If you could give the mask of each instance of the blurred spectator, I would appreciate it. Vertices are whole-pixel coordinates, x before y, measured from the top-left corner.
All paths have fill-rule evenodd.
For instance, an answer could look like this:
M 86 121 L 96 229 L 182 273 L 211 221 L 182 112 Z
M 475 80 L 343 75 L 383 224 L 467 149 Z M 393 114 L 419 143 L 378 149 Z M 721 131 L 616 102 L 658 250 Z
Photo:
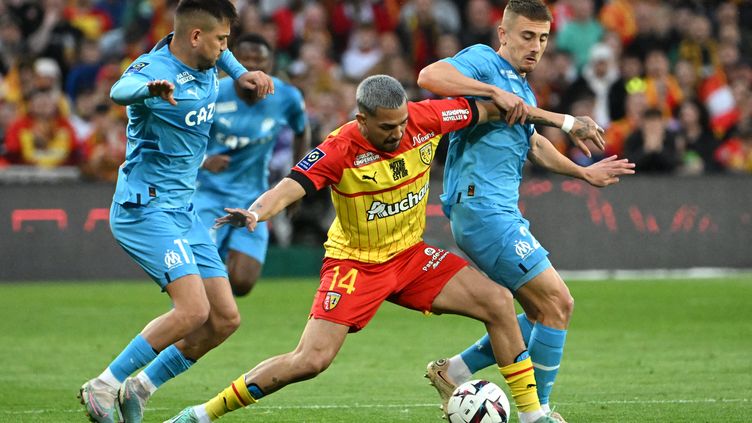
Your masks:
M 643 74 L 643 64 L 639 56 L 632 52 L 625 51 L 621 58 L 619 65 L 620 69 L 620 77 L 612 85 L 609 94 L 609 113 L 611 121 L 621 119 L 626 115 L 626 107 L 627 97 L 629 93 L 638 90 L 642 92 L 645 88 L 645 84 L 642 78 Z
M 11 14 L 2 14 L 0 17 L 0 75 L 6 75 L 10 70 L 17 60 L 24 52 L 25 46 L 22 32 L 18 22 Z
M 719 145 L 710 128 L 708 115 L 703 105 L 696 100 L 686 100 L 680 105 L 676 114 L 678 120 L 677 143 L 681 156 L 681 172 L 687 174 L 700 174 L 704 172 L 717 172 L 722 170 L 722 165 L 716 161 L 714 154 L 715 150 Z
M 75 165 L 79 159 L 79 151 L 73 128 L 67 118 L 60 114 L 57 106 L 61 92 L 48 89 L 38 89 L 31 93 L 28 110 L 11 124 L 6 135 L 6 157 L 11 164 L 24 164 L 42 167 L 54 167 L 62 165 Z
M 667 130 L 662 111 L 656 108 L 651 108 L 645 111 L 639 129 L 627 138 L 624 149 L 624 156 L 636 165 L 637 174 L 658 173 L 672 173 L 681 162 L 674 135 Z
M 637 22 L 632 0 L 610 0 L 601 9 L 599 15 L 599 19 L 605 30 L 616 32 L 619 36 L 622 44 L 626 45 L 630 44 L 636 35 L 637 31 Z
M 716 152 L 715 156 L 718 161 L 723 164 L 726 169 L 732 172 L 752 174 L 752 127 L 745 128 L 736 135 L 726 141 Z
M 614 155 L 623 156 L 624 152 L 624 145 L 627 138 L 640 127 L 642 121 L 642 117 L 647 108 L 647 102 L 643 90 L 635 89 L 626 97 L 626 111 L 624 116 L 617 120 L 612 121 L 604 136 L 606 142 L 605 155 L 608 156 Z
M 716 41 L 712 39 L 711 24 L 708 18 L 702 15 L 698 14 L 691 19 L 691 27 L 687 37 L 682 40 L 679 45 L 679 57 L 688 61 L 692 64 L 699 78 L 703 79 L 712 74 L 720 65 L 718 54 L 718 46 Z
M 368 24 L 364 24 L 357 28 L 350 38 L 350 45 L 343 55 L 342 60 L 342 67 L 343 75 L 353 81 L 358 81 L 364 77 L 368 71 L 376 65 L 380 61 L 382 54 L 379 44 L 379 39 L 376 31 L 374 27 Z
M 348 44 L 348 38 L 353 36 L 355 31 L 362 26 L 372 27 L 379 35 L 394 30 L 398 22 L 399 16 L 399 8 L 396 0 L 389 1 L 369 0 L 337 0 L 330 9 L 331 21 L 331 29 L 335 42 L 335 50 L 341 52 Z
M 566 91 L 573 82 L 578 78 L 578 74 L 575 68 L 570 55 L 566 52 L 557 50 L 552 50 L 549 54 L 544 55 L 540 58 L 540 62 L 535 71 L 528 74 L 528 81 L 535 92 L 539 107 L 557 112 L 568 113 L 567 107 L 571 104 L 571 100 L 567 101 L 564 97 Z
M 78 93 L 83 91 L 91 87 L 101 66 L 101 53 L 98 42 L 94 40 L 87 39 L 82 42 L 81 48 L 78 52 L 78 59 L 68 74 L 65 83 L 65 91 L 69 98 L 75 102 Z
M 447 32 L 439 36 L 436 47 L 437 57 L 441 59 L 454 56 L 457 53 L 462 49 L 462 45 L 459 39 L 455 34 Z
M 91 40 L 95 40 L 101 37 L 103 33 L 109 31 L 113 25 L 112 19 L 107 11 L 95 6 L 93 0 L 72 0 L 64 10 L 65 17 L 73 26 L 82 32 L 85 37 Z
M 672 9 L 667 5 L 660 2 L 644 1 L 640 1 L 635 3 L 638 33 L 630 44 L 629 49 L 643 59 L 646 59 L 648 54 L 652 50 L 660 50 L 669 57 L 675 48 L 680 39 L 679 35 L 674 31 L 670 23 L 673 20 L 671 15 Z
M 697 75 L 692 65 L 688 60 L 681 60 L 677 61 L 674 67 L 674 74 L 678 84 L 685 98 L 686 99 L 697 98 L 697 94 L 698 80 Z
M 658 49 L 650 51 L 647 55 L 645 62 L 646 71 L 645 90 L 648 106 L 660 109 L 666 118 L 670 118 L 674 109 L 683 99 L 683 94 L 679 85 L 674 76 L 670 73 L 669 62 L 666 53 Z
M 411 0 L 402 9 L 400 20 L 397 30 L 402 44 L 406 51 L 414 67 L 414 73 L 416 77 L 419 70 L 438 59 L 437 54 L 437 42 L 440 35 L 447 31 L 456 33 L 459 29 L 459 16 L 453 4 L 443 0 Z
M 466 22 L 462 31 L 459 32 L 459 41 L 462 48 L 477 44 L 492 45 L 497 36 L 496 28 L 492 6 L 489 0 L 471 0 L 466 3 L 465 12 L 465 16 Z M 438 55 L 442 58 L 448 56 Z
M 556 36 L 556 44 L 559 49 L 566 51 L 573 57 L 575 65 L 578 70 L 582 69 L 588 62 L 591 47 L 601 40 L 604 32 L 604 27 L 594 18 L 594 7 L 593 0 L 570 0 L 572 11 L 572 17 L 570 21 L 566 22 Z
M 83 33 L 69 22 L 65 16 L 65 0 L 42 0 L 43 19 L 27 40 L 31 54 L 52 58 L 58 63 L 63 75 L 67 74 L 68 69 L 74 64 L 77 50 L 83 37 Z
M 127 121 L 111 111 L 109 106 L 104 103 L 99 103 L 94 108 L 91 121 L 92 125 L 92 130 L 90 134 L 83 142 L 85 160 L 81 165 L 82 174 L 90 180 L 116 182 L 119 166 L 125 159 L 126 133 L 126 127 Z
M 590 60 L 583 70 L 580 77 L 570 86 L 565 95 L 565 100 L 568 103 L 573 99 L 577 98 L 579 93 L 587 91 L 591 91 L 595 97 L 595 101 L 592 118 L 602 127 L 607 128 L 610 123 L 609 96 L 612 86 L 619 78 L 619 71 L 612 51 L 610 47 L 602 43 L 598 43 L 591 48 L 590 56 Z M 567 110 L 571 107 L 566 106 Z

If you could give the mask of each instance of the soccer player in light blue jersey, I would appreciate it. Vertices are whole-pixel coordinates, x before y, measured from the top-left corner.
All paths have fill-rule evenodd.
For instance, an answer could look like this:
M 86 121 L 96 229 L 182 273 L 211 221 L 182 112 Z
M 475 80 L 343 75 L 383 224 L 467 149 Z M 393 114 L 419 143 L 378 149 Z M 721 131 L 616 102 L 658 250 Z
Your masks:
M 125 348 L 99 376 L 85 383 L 78 394 L 89 418 L 96 422 L 141 422 L 146 401 L 163 383 L 186 370 L 199 358 L 226 339 L 239 325 L 240 319 L 224 266 L 215 247 L 191 202 L 198 170 L 205 152 L 219 88 L 216 64 L 248 89 L 255 90 L 260 97 L 273 93 L 273 81 L 263 72 L 248 72 L 227 49 L 231 23 L 237 16 L 231 0 L 182 0 L 176 8 L 173 32 L 150 52 L 136 59 L 113 86 L 110 95 L 116 103 L 127 106 L 128 119 L 126 159 L 121 166 L 111 209 L 110 223 L 114 237 L 121 246 L 170 297 L 174 308 L 150 322 Z M 147 367 L 134 378 L 128 377 L 143 366 Z
M 198 186 L 193 200 L 199 215 L 207 228 L 212 228 L 215 219 L 224 215 L 224 208 L 242 208 L 254 202 L 260 194 L 268 190 L 269 166 L 275 145 L 283 128 L 289 127 L 294 133 L 293 156 L 300 159 L 310 146 L 310 130 L 307 119 L 302 94 L 297 88 L 274 77 L 275 95 L 262 99 L 253 91 L 245 89 L 230 78 L 220 80 L 214 120 L 207 150 L 207 157 L 198 176 Z M 266 254 L 269 236 L 266 222 L 261 222 L 254 232 L 230 226 L 209 230 L 225 262 L 233 292 L 237 297 L 249 294 L 258 279 Z M 270 73 L 272 65 L 272 50 L 266 40 L 258 34 L 242 34 L 235 42 L 233 51 L 238 60 L 248 69 Z
M 604 145 L 602 130 L 588 117 L 576 117 L 549 112 L 537 108 L 534 94 L 526 80 L 526 74 L 534 69 L 545 49 L 549 37 L 551 14 L 542 0 L 509 0 L 499 29 L 500 47 L 497 52 L 485 45 L 474 45 L 463 50 L 453 57 L 432 64 L 421 71 L 418 82 L 421 87 L 443 96 L 474 96 L 492 99 L 506 114 L 506 121 L 490 123 L 456 132 L 451 135 L 444 177 L 443 210 L 450 217 L 452 232 L 459 247 L 492 279 L 513 291 L 524 312 L 518 316 L 519 325 L 533 362 L 540 403 L 551 417 L 563 422 L 561 415 L 550 410 L 549 398 L 559 367 L 574 302 L 566 285 L 547 257 L 548 253 L 532 234 L 518 207 L 519 189 L 524 162 L 528 159 L 550 171 L 584 180 L 599 188 L 618 182 L 619 176 L 634 173 L 634 164 L 613 156 L 587 167 L 580 167 L 557 151 L 548 140 L 536 132 L 533 124 L 559 127 L 569 134 L 575 144 L 589 156 L 588 140 L 601 150 Z M 493 354 L 487 334 L 462 353 L 450 358 L 429 363 L 426 374 L 445 401 L 457 385 L 471 378 L 473 373 L 494 363 Z M 532 419 L 520 412 L 520 421 L 524 423 Z

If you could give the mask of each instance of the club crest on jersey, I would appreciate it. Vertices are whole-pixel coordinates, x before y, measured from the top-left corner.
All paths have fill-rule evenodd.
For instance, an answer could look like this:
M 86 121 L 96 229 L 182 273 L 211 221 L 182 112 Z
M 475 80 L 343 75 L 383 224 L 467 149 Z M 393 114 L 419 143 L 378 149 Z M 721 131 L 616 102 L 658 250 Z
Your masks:
M 141 71 L 141 70 L 149 65 L 149 63 L 147 62 L 139 62 L 133 64 L 127 69 L 125 73 L 133 73 Z
M 309 170 L 315 163 L 325 156 L 324 152 L 318 148 L 315 149 L 308 153 L 309 154 L 297 163 L 297 167 L 305 171 Z
M 342 295 L 339 293 L 333 291 L 329 291 L 325 296 L 322 305 L 325 311 L 329 311 L 334 309 L 338 305 Z
M 372 163 L 381 159 L 381 156 L 370 151 L 358 155 L 355 157 L 354 166 L 359 167 Z
M 426 165 L 430 165 L 433 157 L 432 144 L 428 143 L 430 144 L 426 144 L 419 149 L 419 153 L 421 161 Z
M 165 254 L 164 258 L 164 262 L 168 269 L 168 270 L 174 268 L 183 264 L 182 260 L 179 254 L 172 250 L 168 249 Z

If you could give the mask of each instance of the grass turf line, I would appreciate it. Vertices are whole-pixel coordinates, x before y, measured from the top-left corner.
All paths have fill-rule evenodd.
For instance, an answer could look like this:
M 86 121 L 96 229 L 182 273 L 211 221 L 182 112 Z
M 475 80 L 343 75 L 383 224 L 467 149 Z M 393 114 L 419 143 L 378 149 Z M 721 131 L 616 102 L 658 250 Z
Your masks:
M 671 422 L 700 421 L 744 422 L 752 412 L 752 364 L 749 353 L 752 349 L 752 306 L 752 277 L 684 281 L 668 280 L 569 282 L 576 304 L 564 360 L 551 401 L 568 420 L 581 422 L 666 421 Z M 75 397 L 79 385 L 102 370 L 149 319 L 169 308 L 169 298 L 149 282 L 97 283 L 41 283 L 0 285 L 0 402 L 0 422 L 84 421 Z M 440 412 L 427 404 L 438 403 L 436 394 L 421 376 L 426 361 L 460 351 L 483 333 L 482 324 L 454 316 L 428 317 L 387 304 L 363 332 L 351 335 L 331 368 L 316 379 L 291 386 L 261 401 L 262 406 L 233 413 L 221 421 L 316 422 L 440 422 Z M 240 330 L 187 373 L 165 385 L 150 402 L 146 422 L 163 421 L 187 405 L 205 400 L 263 359 L 293 349 L 305 322 L 316 283 L 315 279 L 262 281 L 249 298 L 238 299 L 243 321 Z M 496 370 L 485 370 L 476 375 L 504 385 Z

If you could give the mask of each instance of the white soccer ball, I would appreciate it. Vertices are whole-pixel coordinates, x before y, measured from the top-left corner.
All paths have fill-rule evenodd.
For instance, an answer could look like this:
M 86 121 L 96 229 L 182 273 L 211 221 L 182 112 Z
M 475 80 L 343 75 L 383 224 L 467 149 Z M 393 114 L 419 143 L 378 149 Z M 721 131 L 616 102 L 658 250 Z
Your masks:
M 447 415 L 450 423 L 508 423 L 510 413 L 510 403 L 503 390 L 495 384 L 485 380 L 472 380 L 459 385 L 455 390 L 449 400 L 447 407 Z

